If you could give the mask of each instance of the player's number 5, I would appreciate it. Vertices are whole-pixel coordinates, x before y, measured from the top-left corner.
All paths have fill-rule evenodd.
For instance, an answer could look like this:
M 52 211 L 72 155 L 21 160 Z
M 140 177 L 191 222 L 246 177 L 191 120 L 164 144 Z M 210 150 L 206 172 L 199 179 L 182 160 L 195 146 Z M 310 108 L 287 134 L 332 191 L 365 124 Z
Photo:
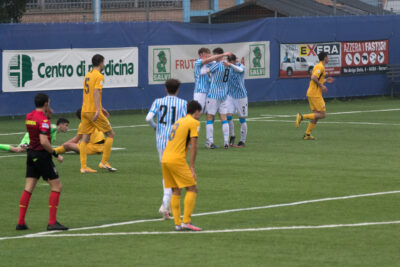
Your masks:
M 173 140 L 175 136 L 177 130 L 179 126 L 179 123 L 175 123 L 177 124 L 174 124 L 168 139 L 169 139 L 169 141 Z
M 91 78 L 86 78 L 85 81 L 85 90 L 84 91 L 87 95 L 89 92 L 89 87 L 88 83 L 90 79 Z

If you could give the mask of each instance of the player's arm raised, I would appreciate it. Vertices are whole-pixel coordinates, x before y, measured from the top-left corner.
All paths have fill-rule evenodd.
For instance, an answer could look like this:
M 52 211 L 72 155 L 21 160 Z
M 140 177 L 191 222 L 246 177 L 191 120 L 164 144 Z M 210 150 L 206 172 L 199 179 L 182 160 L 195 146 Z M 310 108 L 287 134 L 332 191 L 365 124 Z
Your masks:
M 207 64 L 220 58 L 225 56 L 229 56 L 232 55 L 232 52 L 224 52 L 226 53 L 210 56 L 210 57 L 206 59 L 202 59 L 202 65 Z
M 57 157 L 57 160 L 61 163 L 63 161 L 63 157 L 60 155 L 58 155 L 52 147 L 48 139 L 48 136 L 45 134 L 40 134 L 40 142 L 43 148 L 49 153 Z
M 195 162 L 197 154 L 197 137 L 192 137 L 190 140 L 190 169 L 192 173 L 195 180 L 197 181 L 197 176 L 195 172 Z

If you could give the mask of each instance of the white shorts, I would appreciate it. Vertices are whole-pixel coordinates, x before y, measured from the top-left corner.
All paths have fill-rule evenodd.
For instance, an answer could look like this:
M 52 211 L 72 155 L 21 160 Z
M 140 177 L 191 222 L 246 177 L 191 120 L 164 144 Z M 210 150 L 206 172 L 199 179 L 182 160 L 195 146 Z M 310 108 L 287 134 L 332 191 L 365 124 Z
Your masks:
M 248 117 L 248 99 L 246 96 L 245 98 L 241 98 L 235 99 L 237 98 L 232 98 L 234 107 L 234 109 L 237 113 L 240 118 L 243 118 Z
M 200 104 L 202 107 L 202 113 L 205 113 L 205 109 L 206 103 L 207 94 L 205 93 L 194 93 L 194 97 L 193 99 L 200 103 Z
M 228 94 L 227 99 L 227 114 L 233 114 L 237 113 L 237 111 L 234 104 L 234 99 L 230 96 Z
M 160 149 L 157 149 L 158 151 L 160 163 L 161 163 L 162 158 L 164 150 Z
M 227 114 L 228 110 L 228 101 L 227 99 L 223 100 L 219 100 L 208 98 L 207 97 L 206 104 L 206 108 L 207 114 L 209 114 L 215 116 L 215 115 L 218 111 L 219 114 Z

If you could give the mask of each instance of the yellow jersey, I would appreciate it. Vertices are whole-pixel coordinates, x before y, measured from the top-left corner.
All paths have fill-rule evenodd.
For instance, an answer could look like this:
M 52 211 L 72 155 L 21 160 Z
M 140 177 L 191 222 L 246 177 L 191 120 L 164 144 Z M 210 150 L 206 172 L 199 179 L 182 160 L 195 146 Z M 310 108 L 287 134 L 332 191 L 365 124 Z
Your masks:
M 101 110 L 102 106 L 102 90 L 104 82 L 104 77 L 98 70 L 94 69 L 93 69 L 88 73 L 86 75 L 84 81 L 83 97 L 82 112 L 96 112 L 96 107 L 94 99 L 94 90 L 97 89 L 99 90 L 99 102 L 100 106 L 99 107 Z
M 100 143 L 105 140 L 105 138 L 104 133 L 95 128 L 93 132 L 91 133 L 89 143 L 94 144 Z M 78 134 L 81 129 L 82 125 L 82 123 L 80 123 L 78 129 Z
M 321 61 L 318 64 L 314 66 L 312 73 L 312 75 L 316 76 L 321 84 L 324 84 L 325 82 L 325 68 Z M 312 80 L 311 79 L 307 93 L 307 96 L 310 97 L 322 97 L 322 89 Z
M 190 138 L 198 137 L 200 128 L 200 122 L 192 117 L 189 113 L 188 115 L 176 121 L 172 128 L 168 138 L 168 142 L 162 157 L 162 163 L 173 163 L 186 160 L 186 156 L 188 148 L 190 142 Z

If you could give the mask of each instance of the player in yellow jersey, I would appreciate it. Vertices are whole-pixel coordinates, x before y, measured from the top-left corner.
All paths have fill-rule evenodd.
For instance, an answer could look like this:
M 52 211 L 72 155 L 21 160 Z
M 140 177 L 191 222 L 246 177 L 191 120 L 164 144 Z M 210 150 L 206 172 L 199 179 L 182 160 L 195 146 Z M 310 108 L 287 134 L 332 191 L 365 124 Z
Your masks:
M 108 162 L 111 151 L 114 138 L 114 132 L 107 118 L 108 114 L 106 110 L 102 106 L 102 90 L 104 82 L 104 76 L 100 73 L 104 68 L 104 56 L 97 54 L 92 57 L 93 70 L 86 74 L 84 81 L 83 97 L 83 101 L 81 113 L 81 126 L 78 132 L 82 137 L 80 149 L 81 173 L 90 173 L 97 172 L 87 166 L 87 145 L 90 139 L 90 135 L 94 132 L 95 129 L 105 134 L 106 138 L 104 144 L 104 149 L 102 159 L 98 167 L 112 171 L 117 171 Z
M 312 72 L 311 79 L 307 93 L 308 102 L 313 113 L 303 115 L 298 112 L 296 119 L 296 127 L 298 128 L 302 120 L 306 119 L 310 120 L 308 127 L 303 137 L 304 140 L 313 140 L 316 138 L 311 135 L 311 133 L 320 119 L 324 119 L 326 115 L 326 111 L 325 102 L 321 94 L 329 92 L 327 88 L 324 84 L 325 82 L 329 83 L 333 83 L 334 79 L 331 77 L 325 79 L 325 66 L 329 61 L 329 57 L 326 52 L 322 52 L 317 55 L 320 61 L 317 65 L 315 65 Z
M 197 193 L 197 177 L 195 171 L 195 163 L 197 151 L 197 143 L 200 127 L 199 119 L 201 115 L 202 106 L 197 101 L 193 100 L 187 104 L 187 115 L 175 122 L 170 133 L 167 144 L 161 162 L 165 188 L 172 188 L 172 195 L 170 203 L 175 224 L 175 230 L 178 231 L 184 230 L 201 231 L 201 229 L 191 224 L 191 216 L 194 210 Z M 182 222 L 181 220 L 180 200 L 182 188 L 186 188 L 186 193 L 184 201 L 184 214 Z M 190 145 L 190 167 L 187 162 L 186 157 Z
M 87 144 L 87 154 L 89 155 L 98 154 L 102 153 L 104 149 L 105 137 L 103 133 L 96 129 L 93 129 L 95 130 L 91 133 L 89 142 Z M 58 154 L 62 154 L 69 151 L 73 151 L 79 154 L 80 150 L 82 135 L 78 134 L 77 135 L 62 145 L 54 149 Z M 81 119 L 81 109 L 78 109 L 76 113 L 77 116 L 80 121 Z M 82 127 L 82 123 L 80 123 L 78 127 L 78 132 L 79 134 L 79 132 Z

